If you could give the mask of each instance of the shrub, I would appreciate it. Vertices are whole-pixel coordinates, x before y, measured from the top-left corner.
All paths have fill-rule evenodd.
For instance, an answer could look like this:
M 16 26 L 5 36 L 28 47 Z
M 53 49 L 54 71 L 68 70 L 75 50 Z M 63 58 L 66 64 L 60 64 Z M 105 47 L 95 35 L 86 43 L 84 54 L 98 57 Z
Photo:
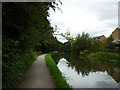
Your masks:
M 93 60 L 97 60 L 110 61 L 119 61 L 120 60 L 119 55 L 119 54 L 112 52 L 95 52 L 97 53 L 92 53 L 86 56 L 90 59 Z
M 120 53 L 120 47 L 115 47 L 113 50 L 114 52 L 119 53 Z
M 83 50 L 85 51 L 81 51 L 79 55 L 80 56 L 84 56 L 90 53 L 89 52 L 88 50 Z

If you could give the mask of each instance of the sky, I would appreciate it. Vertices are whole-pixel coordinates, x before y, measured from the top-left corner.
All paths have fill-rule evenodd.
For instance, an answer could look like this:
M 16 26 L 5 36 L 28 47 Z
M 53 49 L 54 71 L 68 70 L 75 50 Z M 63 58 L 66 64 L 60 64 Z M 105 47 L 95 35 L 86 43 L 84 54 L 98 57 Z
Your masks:
M 60 33 L 64 33 L 69 30 L 74 37 L 78 35 L 76 34 L 81 34 L 83 32 L 89 33 L 91 37 L 97 36 L 104 35 L 107 37 L 109 37 L 112 32 L 118 27 L 118 4 L 119 0 L 61 0 L 62 4 L 62 5 L 57 1 L 62 12 L 60 10 L 56 10 L 55 13 L 51 8 L 49 12 L 50 16 L 49 19 L 52 27 L 56 27 L 54 26 L 57 25 L 59 32 Z M 59 35 L 56 35 L 57 39 L 62 42 L 66 42 L 65 38 Z

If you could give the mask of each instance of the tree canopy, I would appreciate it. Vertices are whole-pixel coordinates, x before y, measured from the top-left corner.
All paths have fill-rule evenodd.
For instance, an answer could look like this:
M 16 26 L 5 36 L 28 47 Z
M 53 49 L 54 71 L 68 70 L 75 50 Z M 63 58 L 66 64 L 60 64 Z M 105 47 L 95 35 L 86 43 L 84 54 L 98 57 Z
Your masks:
M 3 50 L 3 56 L 2 54 L 3 60 L 3 83 L 3 88 L 10 88 L 15 86 L 23 77 L 23 75 L 27 67 L 26 67 L 27 65 L 33 57 L 33 52 L 38 51 L 43 53 L 47 52 L 52 51 L 57 48 L 57 44 L 59 43 L 55 37 L 53 37 L 53 29 L 50 24 L 50 23 L 49 19 L 48 21 L 49 13 L 48 11 L 50 7 L 54 9 L 55 11 L 56 5 L 55 7 L 56 3 L 55 2 L 51 3 L 53 2 L 5 2 L 3 3 L 2 4 L 2 17 L 3 17 L 2 21 L 3 33 L 2 31 L 3 43 L 2 42 Z

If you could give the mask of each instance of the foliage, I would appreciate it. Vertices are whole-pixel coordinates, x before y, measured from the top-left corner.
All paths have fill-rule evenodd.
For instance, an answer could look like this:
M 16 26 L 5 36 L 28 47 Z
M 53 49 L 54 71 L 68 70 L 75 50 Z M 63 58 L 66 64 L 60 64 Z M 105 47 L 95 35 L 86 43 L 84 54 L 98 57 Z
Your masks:
M 80 52 L 85 50 L 89 50 L 93 47 L 91 47 L 92 40 L 89 35 L 88 33 L 82 33 L 82 35 L 78 34 L 78 35 L 73 42 L 71 48 L 73 53 L 79 55 Z
M 112 50 L 113 50 L 114 46 L 112 42 L 113 40 L 112 36 L 108 37 L 110 38 L 107 38 L 106 48 Z
M 63 34 L 61 35 L 68 40 L 70 42 L 74 41 L 72 40 L 74 39 L 69 30 L 67 31 Z
M 82 56 L 86 56 L 84 55 L 89 54 L 89 51 L 87 50 L 83 50 L 85 51 L 81 51 L 79 55 Z
M 71 42 L 69 41 L 64 43 L 63 44 L 61 51 L 66 53 L 70 53 L 71 51 Z
M 38 52 L 33 52 L 32 55 L 31 61 L 30 59 L 27 63 L 26 61 L 26 69 L 30 67 L 35 60 L 36 60 L 38 56 L 42 54 L 43 53 L 36 51 Z
M 114 47 L 113 51 L 119 54 L 120 54 L 120 47 L 116 46 L 117 47 Z
M 47 54 L 45 57 L 45 58 L 47 65 L 49 68 L 54 80 L 56 87 L 57 88 L 67 88 L 71 90 L 72 90 L 71 87 L 70 87 L 62 76 L 62 75 L 55 63 L 50 54 Z
M 52 52 L 51 55 L 51 56 L 56 64 L 57 65 L 59 61 L 62 57 L 62 56 L 61 52 L 55 51 L 56 52 Z
M 87 59 L 96 60 L 108 61 L 113 62 L 119 62 L 120 61 L 120 57 L 117 53 L 111 52 L 95 52 L 97 53 L 92 53 L 86 56 L 89 58 Z
M 34 56 L 33 51 L 36 52 L 34 51 L 44 52 L 42 53 L 48 52 L 53 49 L 49 48 L 51 47 L 54 48 L 53 43 L 57 42 L 57 39 L 53 37 L 52 32 L 53 34 L 53 28 L 52 28 L 48 19 L 49 14 L 48 11 L 52 4 L 53 7 L 54 5 L 54 3 L 48 2 L 40 3 L 42 2 L 20 2 L 22 3 L 16 2 L 3 2 L 2 5 L 2 25 L 3 29 L 2 33 L 3 43 L 2 42 L 3 49 L 3 53 L 2 57 L 3 61 L 3 64 L 2 68 L 3 72 L 2 82 L 3 80 L 2 87 L 5 88 L 10 88 L 15 87 L 18 83 L 23 78 L 25 70 L 29 67 L 34 60 L 35 54 Z
M 89 35 L 88 33 L 82 33 L 82 35 L 78 34 L 77 37 L 72 40 L 72 42 L 70 42 L 70 46 L 67 47 L 67 48 L 69 47 L 69 50 L 73 53 L 71 54 L 79 55 L 81 59 L 82 58 L 88 56 L 88 57 L 93 59 L 94 60 L 101 60 L 106 61 L 117 62 L 119 59 L 120 47 L 118 46 L 113 45 L 112 41 L 113 41 L 112 37 L 111 36 L 106 40 L 104 41 L 106 42 L 101 42 L 97 40 L 93 40 Z M 67 44 L 69 42 L 68 40 Z

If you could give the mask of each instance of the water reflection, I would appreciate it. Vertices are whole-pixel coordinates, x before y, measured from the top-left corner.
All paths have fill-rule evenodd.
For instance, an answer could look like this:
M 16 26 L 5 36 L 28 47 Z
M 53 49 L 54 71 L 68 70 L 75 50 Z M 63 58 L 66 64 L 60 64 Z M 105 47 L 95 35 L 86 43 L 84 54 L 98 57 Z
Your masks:
M 60 59 L 57 65 L 58 65 L 59 68 L 63 75 L 66 79 L 69 84 L 74 88 L 118 88 L 118 82 L 120 82 L 119 76 L 117 75 L 120 75 L 120 68 L 117 64 L 107 63 L 109 62 L 97 61 L 92 61 L 84 59 L 80 59 L 79 57 L 70 55 L 65 55 L 61 57 L 64 57 Z

